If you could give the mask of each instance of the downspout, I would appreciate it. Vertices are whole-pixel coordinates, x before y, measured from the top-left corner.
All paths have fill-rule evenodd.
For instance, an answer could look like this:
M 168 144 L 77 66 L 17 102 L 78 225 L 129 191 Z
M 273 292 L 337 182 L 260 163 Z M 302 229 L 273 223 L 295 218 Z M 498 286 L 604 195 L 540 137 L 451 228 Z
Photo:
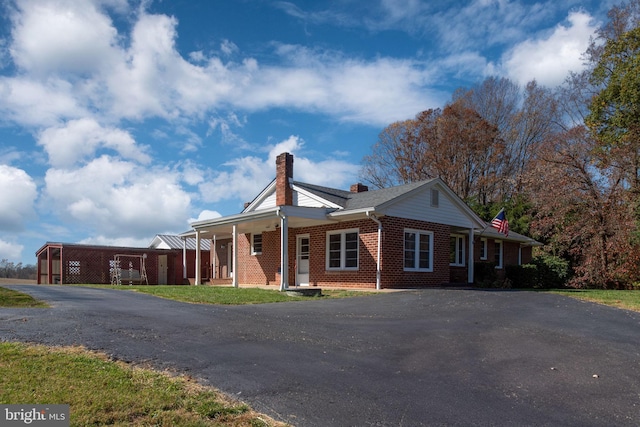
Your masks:
M 376 290 L 381 290 L 381 250 L 382 230 L 383 230 L 381 221 L 373 214 L 369 211 L 366 212 L 367 217 L 374 221 L 378 225 L 377 248 L 376 273 Z
M 468 275 L 467 280 L 468 284 L 473 284 L 475 275 L 474 269 L 475 265 L 474 264 L 475 260 L 474 239 L 474 232 L 475 230 L 473 224 L 469 230 L 469 235 L 468 239 L 469 243 L 467 260 L 468 264 Z
M 280 292 L 285 291 L 288 287 L 288 221 L 286 215 L 283 214 L 279 208 L 276 213 L 281 220 L 281 275 Z

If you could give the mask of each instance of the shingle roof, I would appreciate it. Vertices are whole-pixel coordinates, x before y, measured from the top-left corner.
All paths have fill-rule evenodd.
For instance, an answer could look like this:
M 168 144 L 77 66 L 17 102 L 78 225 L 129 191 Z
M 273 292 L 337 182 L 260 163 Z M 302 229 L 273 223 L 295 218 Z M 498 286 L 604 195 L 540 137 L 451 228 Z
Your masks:
M 164 241 L 168 245 L 170 249 L 183 249 L 183 239 L 176 235 L 158 234 L 157 237 Z M 186 248 L 189 250 L 196 250 L 196 238 L 186 238 Z M 210 240 L 206 239 L 201 239 L 201 250 L 206 251 L 210 251 Z
M 382 189 L 366 191 L 358 193 L 298 182 L 294 182 L 295 185 L 340 206 L 346 210 L 356 209 L 379 206 L 432 181 L 431 179 L 426 181 L 419 181 L 407 184 Z

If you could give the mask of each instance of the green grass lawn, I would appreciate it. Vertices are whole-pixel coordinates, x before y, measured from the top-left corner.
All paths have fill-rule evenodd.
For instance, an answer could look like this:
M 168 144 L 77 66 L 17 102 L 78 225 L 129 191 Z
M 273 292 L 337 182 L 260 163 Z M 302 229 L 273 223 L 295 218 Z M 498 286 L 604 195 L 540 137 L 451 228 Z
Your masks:
M 38 301 L 34 299 L 30 296 L 26 294 L 16 291 L 5 288 L 0 287 L 0 307 L 47 307 L 48 305 L 42 302 Z
M 640 291 L 636 290 L 616 290 L 578 289 L 573 289 L 569 290 L 552 290 L 549 292 L 568 296 L 574 298 L 598 303 L 612 306 L 624 309 L 636 311 L 640 312 Z
M 75 426 L 104 425 L 131 426 L 285 426 L 253 411 L 244 403 L 232 401 L 213 389 L 204 387 L 186 377 L 178 377 L 109 360 L 103 355 L 92 353 L 78 347 L 54 348 L 6 342 L 0 344 L 0 404 L 70 404 L 70 425 Z
M 115 286 L 107 285 L 85 285 L 87 286 L 140 292 L 164 298 L 185 302 L 203 304 L 213 304 L 230 305 L 253 304 L 271 303 L 310 300 L 318 300 L 334 298 L 340 298 L 369 295 L 376 293 L 370 292 L 339 290 L 322 290 L 322 297 L 310 297 L 292 296 L 274 289 L 221 287 L 217 286 L 184 286 L 162 285 L 141 286 L 137 285 L 130 286 L 126 285 Z

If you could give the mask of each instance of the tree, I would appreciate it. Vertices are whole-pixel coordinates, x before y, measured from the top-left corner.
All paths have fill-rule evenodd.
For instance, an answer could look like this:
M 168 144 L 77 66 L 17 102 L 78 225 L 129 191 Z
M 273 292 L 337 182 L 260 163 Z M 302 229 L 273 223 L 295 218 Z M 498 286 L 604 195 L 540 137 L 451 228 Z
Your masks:
M 382 131 L 371 155 L 364 157 L 361 174 L 364 180 L 380 188 L 392 185 L 439 177 L 462 198 L 485 204 L 499 196 L 496 190 L 500 181 L 500 165 L 504 158 L 504 143 L 499 137 L 497 128 L 486 121 L 474 110 L 465 106 L 460 102 L 455 102 L 442 109 L 428 110 L 418 114 L 415 119 L 391 124 Z
M 546 243 L 548 252 L 570 260 L 575 273 L 572 284 L 582 287 L 624 288 L 640 278 L 638 248 L 628 239 L 628 228 L 633 225 L 633 216 L 628 203 L 628 193 L 624 188 L 622 176 L 619 169 L 597 167 L 597 152 L 593 150 L 597 143 L 585 126 L 576 126 L 547 140 L 540 148 L 538 159 L 532 166 L 526 182 L 538 212 L 530 227 L 538 239 Z
M 555 96 L 551 90 L 538 85 L 535 80 L 528 83 L 523 90 L 515 83 L 506 78 L 490 77 L 469 89 L 459 89 L 454 95 L 454 99 L 461 101 L 469 108 L 476 110 L 481 117 L 498 128 L 500 137 L 505 143 L 504 161 L 502 166 L 504 179 L 500 191 L 504 199 L 521 198 L 523 194 L 522 177 L 536 151 L 536 146 L 552 133 L 558 131 L 559 111 Z
M 607 40 L 599 56 L 591 77 L 592 84 L 603 87 L 593 98 L 589 107 L 590 112 L 586 119 L 586 123 L 598 139 L 599 147 L 606 155 L 605 160 L 621 168 L 625 173 L 625 177 L 634 192 L 640 193 L 640 26 L 624 33 L 617 38 Z

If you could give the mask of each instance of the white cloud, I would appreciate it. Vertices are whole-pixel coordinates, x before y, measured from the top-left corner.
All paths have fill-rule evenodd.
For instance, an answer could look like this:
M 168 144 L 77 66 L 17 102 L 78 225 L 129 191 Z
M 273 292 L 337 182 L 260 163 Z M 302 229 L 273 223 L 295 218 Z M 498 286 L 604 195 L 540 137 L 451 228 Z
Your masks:
M 14 77 L 0 77 L 0 110 L 5 121 L 13 121 L 21 125 L 30 126 L 49 126 L 54 125 L 67 118 L 79 117 L 87 114 L 87 110 L 79 104 L 78 100 L 73 92 L 73 88 L 70 83 L 60 78 L 50 77 L 43 81 L 38 81 L 29 77 L 18 76 Z
M 64 221 L 66 215 L 86 228 L 92 229 L 99 235 L 105 235 L 115 238 L 127 237 L 132 238 L 155 234 L 158 230 L 181 229 L 191 207 L 191 198 L 179 185 L 180 174 L 163 169 L 148 169 L 129 162 L 114 159 L 107 156 L 103 156 L 78 169 L 48 169 L 45 179 L 46 185 L 46 195 L 50 204 L 60 212 L 60 219 Z
M 146 147 L 139 146 L 128 132 L 112 127 L 103 127 L 90 117 L 77 120 L 72 120 L 62 126 L 52 127 L 45 130 L 40 134 L 38 143 L 43 146 L 49 157 L 52 167 L 61 168 L 69 167 L 82 160 L 93 158 L 97 150 L 101 148 L 106 148 L 114 150 L 125 159 L 130 159 L 145 164 L 150 162 L 150 158 L 145 152 Z
M 10 261 L 16 262 L 20 262 L 23 248 L 24 249 L 23 245 L 18 244 L 5 241 L 0 238 L 0 260 L 6 259 Z
M 46 75 L 53 72 L 92 73 L 96 72 L 118 55 L 118 50 L 114 47 L 117 43 L 117 33 L 109 17 L 98 9 L 97 5 L 89 1 L 41 0 L 37 1 L 18 1 L 17 6 L 20 12 L 12 15 L 12 20 L 14 25 L 12 33 L 13 42 L 10 50 L 14 61 L 21 68 L 38 75 Z
M 0 230 L 11 231 L 21 231 L 24 227 L 25 221 L 34 217 L 34 203 L 37 196 L 37 187 L 34 181 L 24 170 L 6 165 L 0 165 L 0 208 Z
M 187 225 L 197 221 L 201 221 L 205 220 L 218 218 L 222 216 L 219 212 L 205 209 L 200 212 L 197 218 L 190 218 L 187 223 Z
M 222 53 L 228 56 L 233 54 L 239 51 L 239 49 L 237 45 L 231 41 L 227 39 L 223 40 L 220 46 L 220 51 L 221 49 Z
M 346 161 L 330 159 L 328 160 L 314 161 L 298 153 L 303 150 L 304 141 L 297 136 L 291 136 L 279 143 L 264 147 L 268 154 L 266 159 L 256 156 L 249 156 L 234 159 L 225 163 L 229 171 L 217 172 L 199 186 L 200 196 L 204 202 L 212 203 L 232 199 L 238 199 L 248 203 L 275 178 L 276 167 L 275 162 L 278 155 L 284 152 L 288 152 L 294 155 L 294 180 L 339 188 L 345 188 L 356 181 L 359 166 Z M 241 211 L 240 205 L 237 212 Z
M 408 118 L 431 106 L 440 104 L 442 100 L 437 92 L 428 88 L 428 83 L 435 83 L 435 78 L 425 63 L 409 59 L 377 58 L 371 61 L 346 58 L 338 52 L 316 51 L 293 45 L 280 45 L 277 50 L 286 66 L 246 67 L 246 83 L 236 94 L 232 102 L 239 107 L 252 111 L 275 107 L 293 107 L 311 112 L 322 113 L 343 121 L 385 126 L 394 121 Z
M 141 120 L 158 117 L 172 121 L 179 119 L 203 119 L 210 112 L 231 108 L 253 112 L 275 107 L 296 108 L 306 112 L 321 113 L 339 120 L 379 126 L 410 117 L 428 107 L 441 104 L 442 96 L 427 87 L 436 80 L 427 63 L 414 60 L 385 57 L 370 59 L 347 59 L 339 52 L 307 49 L 300 46 L 284 45 L 274 46 L 281 62 L 262 66 L 255 58 L 247 57 L 239 62 L 225 62 L 219 57 L 207 57 L 202 51 L 192 52 L 183 57 L 176 46 L 178 20 L 173 17 L 139 11 L 129 33 L 119 33 L 100 3 L 46 0 L 42 2 L 22 2 L 12 18 L 14 39 L 10 47 L 14 61 L 22 71 L 19 76 L 0 78 L 0 111 L 11 120 L 31 126 L 57 126 L 63 122 L 92 117 L 99 123 L 115 123 L 124 119 Z M 238 55 L 238 47 L 230 40 L 223 40 L 220 49 L 223 56 Z M 191 143 L 187 149 L 199 148 Z
M 502 68 L 509 77 L 520 84 L 525 84 L 534 79 L 540 84 L 551 87 L 557 86 L 563 82 L 569 71 L 579 71 L 584 67 L 582 57 L 588 46 L 590 37 L 594 35 L 597 25 L 589 14 L 582 12 L 573 12 L 568 15 L 569 26 L 558 25 L 551 34 L 544 38 L 530 39 L 518 44 L 503 55 L 502 60 Z

